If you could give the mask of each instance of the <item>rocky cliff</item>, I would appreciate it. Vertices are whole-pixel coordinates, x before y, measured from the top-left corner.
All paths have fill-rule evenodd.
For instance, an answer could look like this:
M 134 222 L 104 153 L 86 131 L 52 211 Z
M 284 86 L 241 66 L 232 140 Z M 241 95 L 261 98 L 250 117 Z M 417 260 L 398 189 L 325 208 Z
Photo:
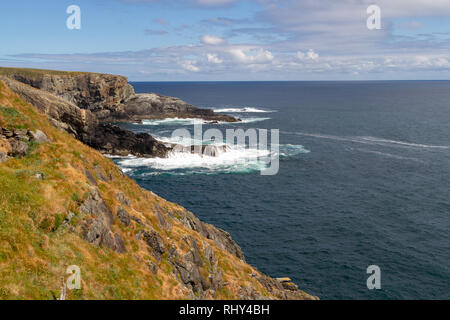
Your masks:
M 167 157 L 168 153 L 171 149 L 147 134 L 136 134 L 132 132 L 124 130 L 114 125 L 101 123 L 100 124 L 95 115 L 89 110 L 80 108 L 76 105 L 49 92 L 37 89 L 23 83 L 4 76 L 0 76 L 0 80 L 4 81 L 12 91 L 19 95 L 22 99 L 36 107 L 39 111 L 48 116 L 48 118 L 53 125 L 58 128 L 65 131 L 81 141 L 105 154 L 126 156 L 130 154 L 140 157 Z
M 178 99 L 155 94 L 135 94 L 133 87 L 129 84 L 127 77 L 106 74 L 71 72 L 9 68 L 0 68 L 0 74 L 35 88 L 48 92 L 65 100 L 77 106 L 82 109 L 91 111 L 99 121 L 105 122 L 130 121 L 138 121 L 146 119 L 180 117 L 181 118 L 202 118 L 213 121 L 219 121 L 234 122 L 239 120 L 230 116 L 217 114 L 212 110 L 198 108 Z
M 78 266 L 81 271 L 81 289 L 67 290 L 66 299 L 315 299 L 290 282 L 270 278 L 246 263 L 242 251 L 227 232 L 202 222 L 185 209 L 141 188 L 108 159 L 97 151 L 76 140 L 74 136 L 87 134 L 91 129 L 72 104 L 44 95 L 40 99 L 27 90 L 18 95 L 7 86 L 17 84 L 0 80 L 0 275 L 0 294 L 2 299 L 53 299 L 61 295 L 61 277 L 67 277 L 66 270 L 68 266 Z M 75 117 L 70 129 L 64 125 L 66 117 Z M 57 103 L 64 103 L 64 107 L 56 108 Z M 92 119 L 93 131 L 98 127 Z M 37 105 L 24 101 L 23 96 Z

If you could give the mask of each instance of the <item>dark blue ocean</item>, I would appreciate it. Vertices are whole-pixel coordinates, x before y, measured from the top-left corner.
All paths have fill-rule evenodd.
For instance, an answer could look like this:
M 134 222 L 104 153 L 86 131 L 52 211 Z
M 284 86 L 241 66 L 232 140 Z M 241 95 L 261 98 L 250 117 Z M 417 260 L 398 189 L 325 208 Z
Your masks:
M 450 299 L 450 82 L 234 82 L 132 83 L 138 93 L 154 92 L 177 97 L 200 107 L 211 108 L 242 118 L 243 124 L 205 124 L 204 128 L 280 129 L 280 170 L 276 176 L 261 176 L 259 170 L 261 164 L 254 159 L 241 166 L 227 162 L 230 155 L 238 155 L 239 151 L 214 159 L 197 159 L 178 157 L 164 160 L 116 159 L 123 169 L 142 186 L 171 201 L 181 204 L 203 220 L 228 231 L 242 248 L 248 262 L 272 277 L 291 277 L 302 289 L 323 299 Z M 161 139 L 168 139 L 175 128 L 192 128 L 188 120 L 164 120 L 122 125 L 137 132 L 147 132 Z M 368 290 L 366 269 L 369 265 L 378 265 L 381 269 L 381 290 Z

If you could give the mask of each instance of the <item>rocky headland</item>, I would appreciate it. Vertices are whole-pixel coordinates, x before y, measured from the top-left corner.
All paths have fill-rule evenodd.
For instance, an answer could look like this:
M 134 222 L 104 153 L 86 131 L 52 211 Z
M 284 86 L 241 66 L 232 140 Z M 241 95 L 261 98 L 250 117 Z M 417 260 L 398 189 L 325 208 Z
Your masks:
M 6 68 L 0 68 L 0 74 L 35 88 L 48 92 L 65 100 L 77 106 L 81 109 L 91 111 L 100 122 L 136 122 L 145 119 L 178 118 L 200 118 L 212 121 L 236 122 L 241 120 L 230 116 L 218 114 L 212 110 L 199 108 L 189 104 L 177 98 L 169 97 L 154 93 L 142 94 L 136 94 L 133 87 L 128 83 L 128 79 L 122 76 L 105 74 L 26 69 Z
M 227 115 L 217 114 L 212 110 L 198 108 L 178 99 L 153 93 L 145 94 L 136 94 L 126 77 L 106 74 L 7 68 L 0 68 L 0 77 L 9 87 L 23 99 L 37 107 L 40 111 L 46 114 L 55 126 L 71 134 L 81 141 L 105 154 L 121 156 L 133 155 L 140 157 L 167 157 L 169 153 L 175 146 L 165 144 L 155 139 L 149 134 L 136 134 L 113 124 L 117 122 L 139 122 L 145 119 L 180 118 L 199 118 L 214 122 L 235 122 L 240 120 Z M 188 148 L 177 148 L 186 152 Z
M 131 151 L 144 156 L 164 156 L 170 149 L 148 135 L 138 135 L 100 121 L 95 110 L 111 104 L 85 94 L 79 95 L 98 106 L 81 108 L 61 90 L 58 95 L 4 75 L 0 80 L 0 263 L 2 299 L 51 299 L 60 295 L 62 278 L 68 265 L 78 265 L 82 270 L 82 289 L 67 292 L 67 299 L 317 299 L 301 290 L 288 279 L 272 279 L 247 264 L 241 249 L 232 239 L 229 233 L 201 221 L 185 209 L 141 188 L 121 171 L 114 163 L 99 152 L 124 154 Z M 95 92 L 98 85 L 92 84 Z

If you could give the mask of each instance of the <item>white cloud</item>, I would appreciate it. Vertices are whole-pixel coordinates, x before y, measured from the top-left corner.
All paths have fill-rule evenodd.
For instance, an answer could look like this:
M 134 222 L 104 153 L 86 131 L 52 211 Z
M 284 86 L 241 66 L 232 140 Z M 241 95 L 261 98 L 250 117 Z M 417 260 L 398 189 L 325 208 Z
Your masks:
M 318 60 L 319 56 L 313 49 L 309 49 L 308 52 L 304 53 L 302 51 L 298 51 L 296 54 L 296 57 L 300 60 Z
M 215 36 L 209 35 L 205 35 L 201 37 L 201 41 L 203 44 L 212 45 L 219 45 L 225 43 L 225 40 L 222 38 Z
M 273 54 L 270 51 L 261 49 L 251 50 L 247 51 L 247 53 L 244 49 L 238 48 L 232 48 L 228 50 L 230 51 L 229 52 L 236 61 L 242 63 L 251 64 L 266 63 L 271 62 L 274 58 Z
M 220 79 L 247 79 L 252 76 L 279 79 L 309 79 L 319 76 L 323 78 L 344 79 L 357 73 L 362 78 L 404 75 L 419 78 L 423 75 L 431 77 L 450 78 L 450 34 L 444 19 L 442 27 L 434 25 L 430 27 L 426 18 L 450 15 L 450 0 L 378 0 L 374 2 L 381 7 L 382 30 L 368 30 L 366 26 L 366 8 L 375 1 L 369 0 L 253 0 L 257 9 L 250 9 L 248 14 L 236 14 L 236 10 L 222 10 L 221 6 L 232 4 L 235 0 L 122 0 L 130 3 L 143 2 L 157 2 L 173 9 L 188 8 L 202 13 L 191 17 L 191 28 L 184 33 L 175 34 L 175 25 L 180 22 L 169 14 L 162 19 L 155 19 L 153 28 L 145 31 L 148 35 L 162 35 L 167 32 L 174 33 L 174 39 L 181 34 L 183 38 L 177 45 L 169 45 L 173 40 L 165 41 L 165 37 L 159 37 L 160 45 L 152 43 L 149 50 L 114 52 L 96 52 L 89 54 L 61 54 L 47 55 L 43 54 L 15 55 L 14 59 L 35 65 L 37 60 L 54 69 L 81 66 L 82 70 L 95 70 L 126 74 L 135 80 L 137 72 L 153 75 L 153 79 L 166 79 L 166 75 L 175 75 L 182 81 L 189 72 L 191 78 Z M 195 26 L 195 19 L 200 19 Z
M 312 60 L 317 60 L 319 58 L 319 54 L 315 53 L 311 48 L 307 53 L 307 57 Z
M 215 64 L 222 64 L 223 62 L 223 60 L 219 58 L 218 57 L 216 54 L 207 54 L 207 58 L 208 62 Z
M 194 64 L 197 62 L 190 60 L 186 60 L 181 63 L 182 68 L 188 71 L 195 72 L 199 72 L 200 70 L 201 69 Z

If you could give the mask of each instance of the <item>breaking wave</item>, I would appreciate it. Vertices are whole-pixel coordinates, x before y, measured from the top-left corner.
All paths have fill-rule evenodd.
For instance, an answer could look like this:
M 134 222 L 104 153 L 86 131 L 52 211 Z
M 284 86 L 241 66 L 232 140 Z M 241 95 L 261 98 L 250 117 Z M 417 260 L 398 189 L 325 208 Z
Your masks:
M 230 108 L 214 109 L 215 112 L 220 113 L 269 113 L 276 112 L 271 110 L 266 110 L 249 107 L 245 107 L 243 108 Z
M 272 118 L 254 117 L 250 117 L 248 118 L 242 118 L 240 122 L 226 122 L 222 121 L 216 122 L 209 120 L 202 119 L 196 118 L 169 118 L 161 119 L 143 120 L 142 123 L 143 125 L 152 126 L 187 126 L 196 124 L 200 124 L 204 125 L 209 124 L 218 124 L 225 125 L 230 124 L 237 125 L 242 124 L 259 122 L 269 120 Z
M 203 174 L 207 175 L 220 174 L 237 174 L 250 173 L 260 171 L 268 167 L 272 158 L 278 155 L 276 152 L 272 153 L 271 150 L 259 150 L 255 148 L 248 148 L 241 146 L 228 146 L 225 150 L 218 148 L 218 153 L 216 157 L 204 155 L 181 152 L 171 152 L 168 158 L 139 158 L 132 156 L 116 159 L 116 163 L 120 166 L 125 173 L 135 176 L 142 177 L 165 174 L 168 175 L 184 175 Z M 280 158 L 286 158 L 310 152 L 300 145 L 279 145 L 279 154 Z M 170 138 L 164 142 L 173 142 Z

